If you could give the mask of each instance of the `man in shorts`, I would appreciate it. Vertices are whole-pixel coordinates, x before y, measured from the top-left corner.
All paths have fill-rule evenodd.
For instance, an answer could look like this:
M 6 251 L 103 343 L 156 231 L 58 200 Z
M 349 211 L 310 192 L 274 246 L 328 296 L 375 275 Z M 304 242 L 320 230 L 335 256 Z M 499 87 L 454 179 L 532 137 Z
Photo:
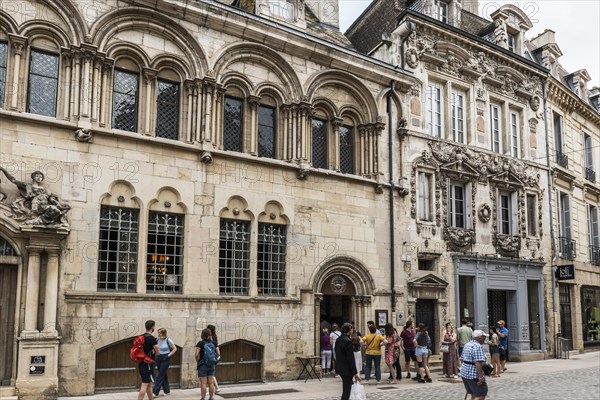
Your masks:
M 502 371 L 503 372 L 507 370 L 506 366 L 506 362 L 508 359 L 508 342 L 509 330 L 505 326 L 505 321 L 500 319 L 497 323 L 498 329 L 497 329 L 500 345 L 500 359 Z
M 463 364 L 460 370 L 460 374 L 467 393 L 471 395 L 471 400 L 484 400 L 488 393 L 488 389 L 483 370 L 483 365 L 486 360 L 485 354 L 481 346 L 489 335 L 481 330 L 475 330 L 473 333 L 473 338 L 470 342 L 466 343 L 461 357 Z
M 154 381 L 153 374 L 154 365 L 143 362 L 139 362 L 138 368 L 141 378 L 141 386 L 138 395 L 138 400 L 143 400 L 147 393 L 149 400 L 153 400 L 152 383 Z M 144 323 L 146 331 L 144 334 L 144 352 L 148 357 L 153 358 L 155 354 L 160 354 L 160 350 L 158 346 L 156 338 L 152 334 L 155 329 L 155 321 L 149 320 Z
M 415 370 L 417 376 L 416 379 L 417 381 L 419 377 L 418 374 L 418 367 L 416 357 L 414 341 L 415 337 L 415 332 L 413 326 L 413 322 L 409 320 L 406 324 L 403 330 L 400 335 L 401 339 L 400 345 L 402 350 L 404 354 L 405 364 L 405 369 L 407 373 L 406 378 L 411 378 L 410 368 L 410 364 L 411 360 L 414 362 Z

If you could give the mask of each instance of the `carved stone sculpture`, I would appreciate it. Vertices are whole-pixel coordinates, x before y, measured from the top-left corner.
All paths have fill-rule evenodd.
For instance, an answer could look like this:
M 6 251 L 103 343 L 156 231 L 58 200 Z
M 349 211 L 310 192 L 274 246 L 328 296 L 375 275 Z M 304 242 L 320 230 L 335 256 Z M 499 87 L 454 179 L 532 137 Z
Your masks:
M 213 162 L 213 158 L 211 153 L 208 151 L 203 151 L 200 156 L 200 161 L 206 164 L 210 164 Z
M 75 132 L 75 136 L 77 141 L 87 143 L 91 143 L 93 139 L 92 131 L 89 129 L 79 129 Z
M 505 22 L 501 19 L 499 19 L 495 21 L 495 25 L 496 27 L 494 31 L 495 39 L 495 43 L 500 46 L 504 48 L 508 48 L 508 41 Z
M 482 204 L 479 208 L 478 212 L 478 216 L 480 221 L 485 223 L 489 221 L 491 217 L 491 210 L 490 206 L 486 204 Z
M 36 171 L 31 174 L 32 183 L 26 183 L 18 180 L 8 173 L 4 168 L 0 167 L 0 171 L 2 171 L 8 180 L 17 186 L 20 196 L 12 202 L 11 209 L 13 213 L 11 217 L 20 222 L 25 226 L 51 228 L 68 228 L 69 225 L 66 219 L 66 214 L 72 207 L 60 201 L 57 196 L 51 193 L 41 185 L 44 179 L 44 175 L 41 171 Z
M 521 247 L 521 239 L 519 236 L 503 235 L 496 235 L 496 246 L 498 253 L 504 256 L 514 256 L 512 257 L 518 256 L 519 251 Z
M 464 252 L 474 244 L 475 240 L 475 231 L 471 230 L 463 229 L 445 228 L 444 234 L 444 238 L 450 251 L 457 251 Z

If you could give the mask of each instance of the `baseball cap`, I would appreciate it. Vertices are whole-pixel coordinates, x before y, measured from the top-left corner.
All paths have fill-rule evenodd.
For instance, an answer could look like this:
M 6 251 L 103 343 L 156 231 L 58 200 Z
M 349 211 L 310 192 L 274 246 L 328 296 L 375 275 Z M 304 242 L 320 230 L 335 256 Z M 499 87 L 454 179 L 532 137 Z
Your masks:
M 483 336 L 488 337 L 489 335 L 484 332 L 485 331 L 479 330 L 475 330 L 473 333 L 473 338 L 475 338 Z

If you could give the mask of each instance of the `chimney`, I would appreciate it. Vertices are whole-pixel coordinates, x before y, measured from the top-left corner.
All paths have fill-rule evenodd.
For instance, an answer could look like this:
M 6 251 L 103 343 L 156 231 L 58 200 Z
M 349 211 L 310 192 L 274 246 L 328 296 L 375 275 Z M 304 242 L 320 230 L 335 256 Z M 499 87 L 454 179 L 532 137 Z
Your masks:
M 463 0 L 463 9 L 476 15 L 479 15 L 479 7 L 478 0 Z
M 339 5 L 338 0 L 305 0 L 305 3 L 315 15 L 319 20 L 321 22 L 333 26 L 339 30 Z

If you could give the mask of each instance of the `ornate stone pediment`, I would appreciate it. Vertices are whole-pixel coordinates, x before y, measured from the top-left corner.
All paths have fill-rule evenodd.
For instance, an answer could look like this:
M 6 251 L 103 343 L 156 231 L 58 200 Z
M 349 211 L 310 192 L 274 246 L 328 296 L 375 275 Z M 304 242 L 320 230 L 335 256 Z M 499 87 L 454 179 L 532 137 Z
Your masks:
M 448 286 L 448 282 L 443 279 L 432 273 L 409 280 L 407 283 L 409 287 L 435 287 L 444 288 Z
M 432 273 L 412 279 L 407 282 L 410 297 L 425 299 L 441 299 L 445 298 L 445 290 L 448 285 L 448 282 Z

